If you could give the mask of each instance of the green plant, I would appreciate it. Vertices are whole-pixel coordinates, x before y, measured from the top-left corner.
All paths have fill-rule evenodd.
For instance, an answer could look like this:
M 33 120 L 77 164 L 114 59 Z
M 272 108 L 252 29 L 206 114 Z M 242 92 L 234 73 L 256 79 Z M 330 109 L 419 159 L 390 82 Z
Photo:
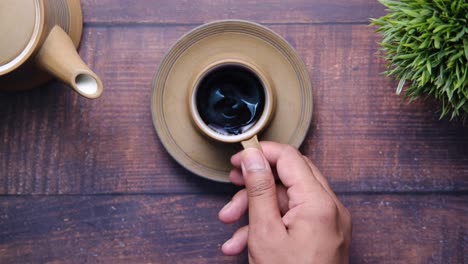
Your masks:
M 385 58 L 388 62 L 386 75 L 395 77 L 400 80 L 396 90 L 399 95 L 405 86 L 405 96 L 413 100 L 422 96 L 430 96 L 441 102 L 441 118 L 451 113 L 451 118 L 466 116 L 468 112 L 468 2 L 464 0 L 402 0 L 398 1 L 386 0 L 379 0 L 388 10 L 386 15 L 377 19 L 371 19 L 371 24 L 378 26 L 376 31 L 382 36 L 381 45 L 382 50 L 386 53 Z

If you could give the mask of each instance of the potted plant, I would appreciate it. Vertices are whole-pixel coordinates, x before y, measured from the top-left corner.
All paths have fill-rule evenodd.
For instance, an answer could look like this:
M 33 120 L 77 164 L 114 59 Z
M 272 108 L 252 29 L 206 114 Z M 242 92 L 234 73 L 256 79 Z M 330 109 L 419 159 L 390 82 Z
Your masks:
M 371 24 L 378 27 L 376 31 L 382 36 L 380 45 L 385 54 L 385 58 L 388 62 L 387 69 L 384 73 L 388 76 L 392 76 L 400 80 L 396 89 L 397 94 L 404 92 L 405 96 L 411 100 L 421 97 L 433 97 L 440 103 L 441 118 L 448 115 L 452 118 L 466 117 L 468 113 L 468 2 L 464 0 L 379 0 L 387 9 L 388 13 L 377 19 L 371 19 Z

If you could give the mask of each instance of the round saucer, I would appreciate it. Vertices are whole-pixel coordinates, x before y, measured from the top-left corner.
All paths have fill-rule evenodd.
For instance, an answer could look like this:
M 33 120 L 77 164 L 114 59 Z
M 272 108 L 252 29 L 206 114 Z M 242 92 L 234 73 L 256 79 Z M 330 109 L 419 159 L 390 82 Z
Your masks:
M 189 96 L 194 80 L 207 66 L 222 60 L 231 60 L 242 61 L 256 66 L 264 72 L 267 76 L 277 99 L 274 114 L 268 126 L 259 134 L 259 139 L 287 143 L 297 147 L 301 144 L 305 137 L 311 121 L 312 113 L 312 90 L 309 75 L 304 63 L 287 41 L 266 27 L 251 22 L 236 20 L 224 20 L 209 23 L 193 29 L 176 42 L 165 56 L 153 81 L 152 88 L 151 109 L 154 125 L 160 140 L 172 157 L 185 168 L 198 175 L 215 181 L 228 182 L 228 175 L 231 168 L 230 157 L 242 148 L 239 143 L 230 144 L 213 141 L 202 134 L 191 121 L 189 109 Z

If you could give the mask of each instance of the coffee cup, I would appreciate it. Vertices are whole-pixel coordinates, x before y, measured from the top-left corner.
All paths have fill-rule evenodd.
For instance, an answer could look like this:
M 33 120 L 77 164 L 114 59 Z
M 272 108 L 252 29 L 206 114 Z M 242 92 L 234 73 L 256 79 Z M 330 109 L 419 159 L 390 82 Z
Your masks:
M 244 148 L 253 147 L 261 150 L 257 135 L 266 128 L 273 115 L 275 102 L 273 89 L 267 77 L 259 68 L 248 62 L 236 60 L 221 60 L 208 66 L 197 75 L 193 83 L 189 98 L 189 108 L 191 119 L 200 132 L 211 139 L 221 142 L 230 143 L 240 142 Z

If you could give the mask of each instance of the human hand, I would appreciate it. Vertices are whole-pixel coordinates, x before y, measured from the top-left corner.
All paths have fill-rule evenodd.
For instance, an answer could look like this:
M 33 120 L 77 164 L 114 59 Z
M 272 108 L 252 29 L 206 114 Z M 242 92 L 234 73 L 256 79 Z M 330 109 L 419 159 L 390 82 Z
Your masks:
M 245 185 L 219 213 L 219 219 L 226 224 L 237 222 L 248 210 L 249 224 L 238 229 L 229 240 L 222 245 L 222 252 L 227 255 L 238 255 L 248 246 L 249 263 L 347 263 L 348 259 L 351 236 L 351 217 L 347 209 L 343 206 L 329 186 L 327 181 L 309 159 L 300 154 L 296 149 L 288 145 L 271 142 L 261 142 L 263 153 L 258 150 L 251 148 L 242 151 L 230 158 L 234 167 L 229 176 L 232 183 L 241 186 Z M 275 185 L 274 174 L 277 175 L 282 184 Z

